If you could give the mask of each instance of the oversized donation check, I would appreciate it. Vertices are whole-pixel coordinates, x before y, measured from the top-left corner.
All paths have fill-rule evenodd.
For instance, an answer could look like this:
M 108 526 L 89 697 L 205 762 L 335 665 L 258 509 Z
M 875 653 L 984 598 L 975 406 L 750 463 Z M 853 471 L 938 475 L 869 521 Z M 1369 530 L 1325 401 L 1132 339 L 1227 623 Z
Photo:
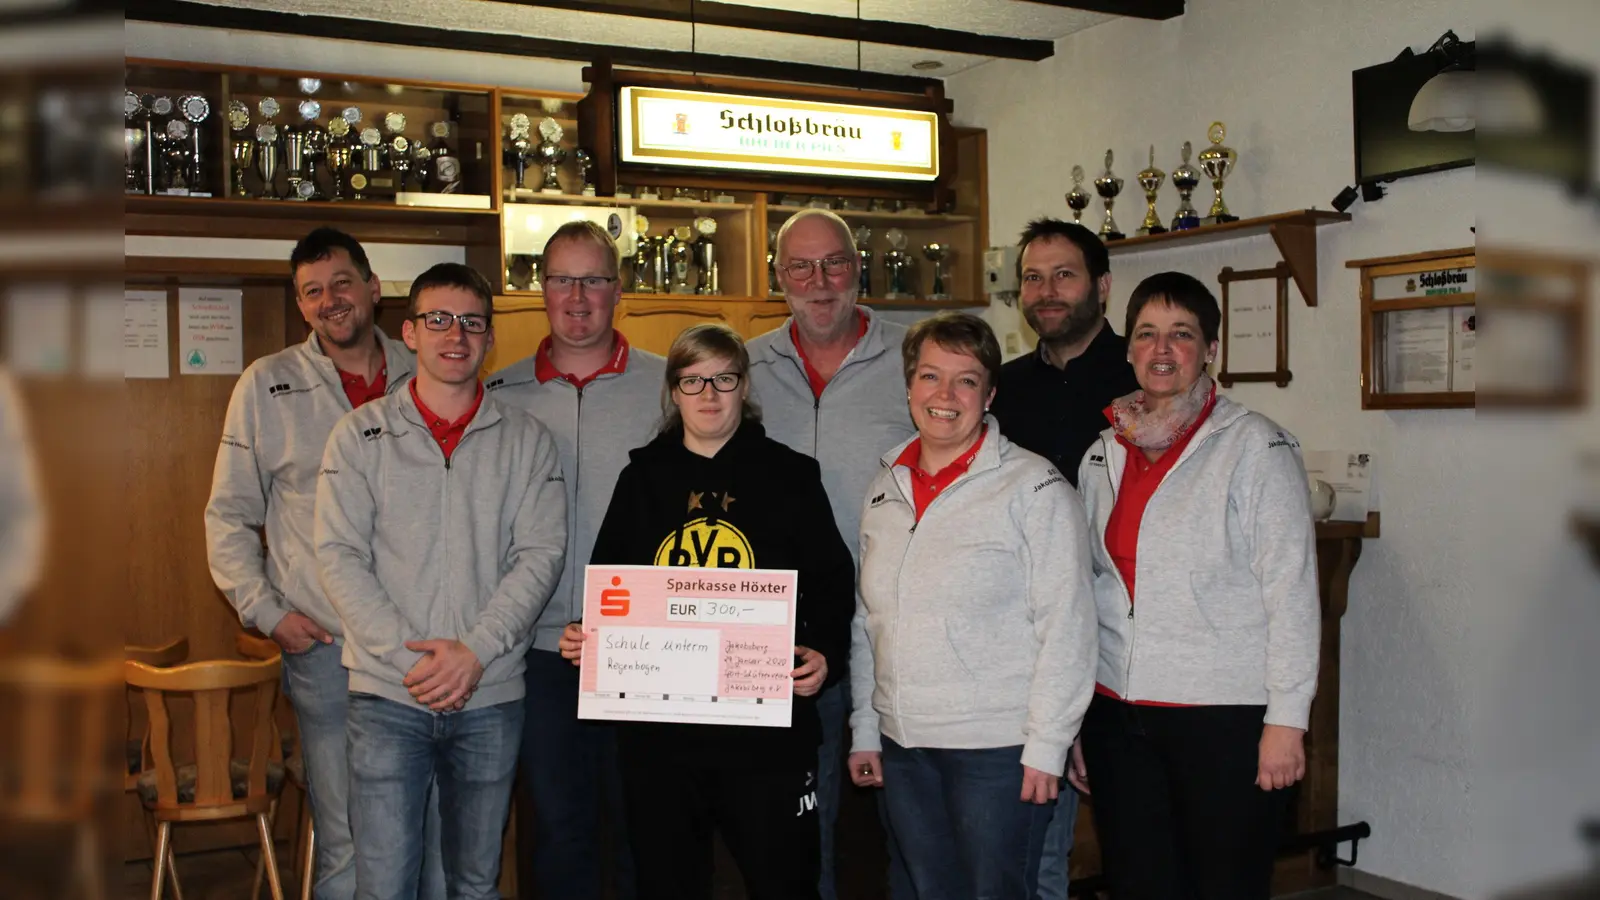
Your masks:
M 791 724 L 797 573 L 792 570 L 721 569 L 645 566 L 589 566 L 586 572 L 579 718 L 787 727 Z

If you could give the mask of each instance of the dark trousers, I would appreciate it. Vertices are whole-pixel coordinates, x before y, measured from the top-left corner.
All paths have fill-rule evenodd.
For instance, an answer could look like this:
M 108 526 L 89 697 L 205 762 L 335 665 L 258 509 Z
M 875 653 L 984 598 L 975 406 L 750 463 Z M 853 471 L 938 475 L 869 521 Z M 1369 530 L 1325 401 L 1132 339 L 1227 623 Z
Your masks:
M 714 864 L 714 832 L 719 833 L 742 875 L 749 900 L 817 900 L 820 857 L 815 773 L 803 763 L 788 769 L 752 770 L 702 761 L 691 764 L 660 756 L 659 749 L 630 745 L 625 735 L 621 745 L 623 791 L 633 848 L 639 900 L 711 900 Z
M 1093 699 L 1081 732 L 1104 871 L 1116 900 L 1268 900 L 1273 861 L 1290 800 L 1290 790 L 1262 791 L 1255 783 L 1265 706 L 1150 707 L 1132 705 L 1097 694 Z
M 526 887 L 528 896 L 554 900 L 595 900 L 603 896 L 601 872 L 610 871 L 616 900 L 634 900 L 633 867 L 624 829 L 615 730 L 609 723 L 577 719 L 579 669 L 555 652 L 532 649 L 526 656 L 523 738 L 521 748 L 518 854 L 530 862 L 537 889 Z

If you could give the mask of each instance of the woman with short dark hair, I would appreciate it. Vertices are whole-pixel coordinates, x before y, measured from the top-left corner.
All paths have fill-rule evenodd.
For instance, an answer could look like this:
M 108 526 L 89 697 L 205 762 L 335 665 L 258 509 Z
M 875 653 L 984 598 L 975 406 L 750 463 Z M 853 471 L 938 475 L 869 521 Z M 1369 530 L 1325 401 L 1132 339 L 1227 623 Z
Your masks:
M 1000 351 L 989 325 L 971 315 L 946 312 L 912 327 L 902 347 L 910 413 L 919 435 L 882 457 L 883 470 L 870 485 L 862 518 L 859 597 L 851 646 L 853 744 L 848 766 L 857 786 L 883 786 L 887 817 L 919 900 L 1029 900 L 1035 892 L 1040 855 L 1067 754 L 1093 690 L 1094 622 L 1087 526 L 1080 498 L 1050 462 L 1007 441 L 988 412 L 1000 366 Z
M 1303 737 L 1316 684 L 1320 623 L 1314 535 L 1306 477 L 1294 437 L 1267 418 L 1219 395 L 1205 368 L 1215 359 L 1221 315 L 1215 296 L 1192 276 L 1170 271 L 1149 277 L 1133 291 L 1127 314 L 1128 355 L 1141 389 L 1112 403 L 1105 413 L 1112 424 L 1082 458 L 1078 482 L 1090 518 L 1100 638 L 1097 684 L 1068 777 L 1079 790 L 1092 793 L 1105 874 L 1116 897 L 1266 900 L 1289 787 L 1304 775 Z

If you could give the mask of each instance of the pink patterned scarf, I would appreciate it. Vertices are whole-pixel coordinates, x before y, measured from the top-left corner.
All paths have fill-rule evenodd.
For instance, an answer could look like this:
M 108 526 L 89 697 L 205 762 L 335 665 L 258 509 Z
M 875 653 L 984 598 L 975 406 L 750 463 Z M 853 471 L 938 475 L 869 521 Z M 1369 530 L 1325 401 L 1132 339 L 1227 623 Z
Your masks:
M 1215 384 L 1209 376 L 1203 372 L 1187 392 L 1174 398 L 1163 410 L 1156 412 L 1150 409 L 1145 393 L 1142 389 L 1112 401 L 1107 413 L 1116 435 L 1144 450 L 1157 451 L 1170 447 L 1190 431 L 1215 392 Z

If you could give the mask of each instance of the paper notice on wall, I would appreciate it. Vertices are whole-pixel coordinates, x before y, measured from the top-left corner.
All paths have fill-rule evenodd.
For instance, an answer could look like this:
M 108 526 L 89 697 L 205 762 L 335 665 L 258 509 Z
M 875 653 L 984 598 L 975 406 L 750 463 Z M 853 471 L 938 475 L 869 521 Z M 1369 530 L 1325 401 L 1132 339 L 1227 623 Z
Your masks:
M 1475 389 L 1475 364 L 1476 306 L 1459 306 L 1451 308 L 1452 334 L 1452 366 L 1450 391 L 1471 391 Z
M 1322 480 L 1332 486 L 1335 492 L 1335 505 L 1331 520 L 1365 522 L 1370 511 L 1372 464 L 1371 454 L 1363 452 L 1339 451 L 1308 451 L 1303 451 L 1303 460 L 1310 481 Z
M 125 292 L 122 348 L 124 377 L 140 379 L 170 377 L 168 342 L 168 312 L 166 291 L 130 290 Z
M 1386 366 L 1387 382 L 1380 387 L 1390 393 L 1441 392 L 1450 390 L 1451 317 L 1449 308 L 1438 307 L 1389 312 L 1385 314 L 1387 327 Z
M 1278 306 L 1277 283 L 1274 279 L 1236 282 L 1229 284 L 1225 342 L 1227 372 L 1236 374 L 1271 373 L 1278 371 Z
M 19 283 L 7 290 L 7 329 L 9 337 L 7 344 L 5 361 L 14 372 L 31 375 L 64 375 L 72 364 L 71 345 L 71 294 L 68 285 L 56 283 Z
M 242 319 L 242 291 L 238 289 L 204 288 L 181 288 L 179 292 L 179 367 L 182 374 L 201 375 L 237 375 L 243 371 Z

